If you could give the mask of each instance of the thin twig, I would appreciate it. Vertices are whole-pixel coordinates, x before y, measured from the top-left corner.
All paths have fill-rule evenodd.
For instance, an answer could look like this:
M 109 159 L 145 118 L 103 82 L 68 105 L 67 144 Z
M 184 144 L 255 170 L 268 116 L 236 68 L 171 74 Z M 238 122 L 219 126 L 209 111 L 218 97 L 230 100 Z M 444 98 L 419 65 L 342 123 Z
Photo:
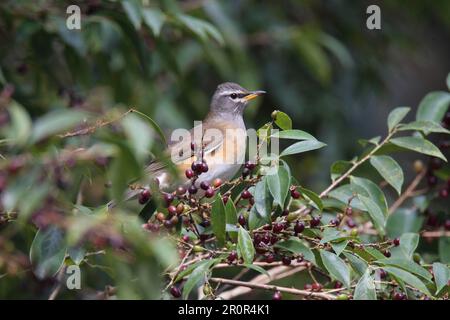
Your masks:
M 392 205 L 389 209 L 388 213 L 391 214 L 397 210 L 403 203 L 405 201 L 412 196 L 416 188 L 419 184 L 425 175 L 426 174 L 426 170 L 421 170 L 416 176 L 407 188 L 401 195 Z

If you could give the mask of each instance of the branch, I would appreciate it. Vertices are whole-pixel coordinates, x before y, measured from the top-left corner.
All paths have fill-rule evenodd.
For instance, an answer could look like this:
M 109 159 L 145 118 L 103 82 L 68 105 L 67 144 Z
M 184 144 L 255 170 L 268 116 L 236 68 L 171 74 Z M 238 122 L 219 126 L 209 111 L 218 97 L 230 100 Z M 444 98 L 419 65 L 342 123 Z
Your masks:
M 405 201 L 409 198 L 413 196 L 416 188 L 425 175 L 427 170 L 423 169 L 424 170 L 420 171 L 411 183 L 403 193 L 393 204 L 389 209 L 388 213 L 391 214 L 397 210 L 403 203 Z

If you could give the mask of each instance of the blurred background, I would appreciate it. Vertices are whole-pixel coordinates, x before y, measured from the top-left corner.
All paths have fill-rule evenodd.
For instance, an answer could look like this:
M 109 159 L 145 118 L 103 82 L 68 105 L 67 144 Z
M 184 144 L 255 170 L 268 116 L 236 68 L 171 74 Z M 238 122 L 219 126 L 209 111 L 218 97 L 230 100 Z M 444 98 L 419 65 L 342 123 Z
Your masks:
M 130 108 L 135 108 L 155 120 L 167 134 L 176 127 L 192 128 L 193 121 L 202 119 L 208 110 L 210 99 L 217 85 L 227 81 L 236 82 L 249 89 L 261 89 L 269 92 L 263 99 L 256 100 L 246 109 L 245 120 L 248 128 L 258 128 L 268 121 L 274 108 L 291 115 L 293 127 L 307 131 L 329 146 L 323 149 L 291 158 L 289 163 L 298 181 L 317 192 L 329 183 L 329 166 L 338 159 L 350 159 L 361 151 L 358 140 L 386 134 L 386 116 L 396 106 L 410 106 L 413 110 L 407 120 L 411 120 L 420 101 L 430 91 L 446 90 L 445 80 L 450 68 L 450 1 L 385 1 L 293 0 L 271 1 L 241 0 L 159 0 L 88 0 L 84 1 L 46 0 L 24 1 L 2 0 L 0 4 L 0 133 L 9 128 L 10 115 L 6 110 L 11 100 L 18 104 L 12 117 L 23 122 L 9 131 L 28 136 L 31 121 L 35 122 L 32 141 L 41 142 L 27 147 L 29 152 L 48 166 L 44 156 L 59 154 L 56 147 L 61 141 L 47 145 L 47 138 L 74 121 L 79 122 L 82 118 L 55 117 L 50 121 L 35 121 L 61 110 L 87 111 L 94 119 L 123 113 Z M 92 184 L 86 205 L 99 206 L 107 201 L 102 188 L 96 187 L 92 168 L 82 167 L 74 169 L 67 164 L 66 171 L 87 177 Z M 66 25 L 67 6 L 77 4 L 81 10 L 81 30 L 69 30 Z M 381 9 L 381 30 L 367 30 L 367 6 L 377 4 Z M 405 169 L 406 181 L 410 180 L 412 163 L 418 156 L 409 152 L 397 158 Z M 11 284 L 11 291 L 4 285 L 0 295 L 23 297 L 25 284 L 19 281 Z M 26 255 L 35 232 L 31 230 L 16 244 Z M 27 209 L 30 214 L 41 203 L 44 196 L 37 194 Z M 73 204 L 79 184 L 74 183 L 65 194 Z M 12 159 L 23 151 L 20 145 L 4 149 Z M 67 145 L 90 145 L 86 137 L 74 141 L 68 140 Z M 162 144 L 154 134 L 153 149 L 162 149 Z M 37 185 L 38 179 L 29 184 L 26 180 L 18 180 L 17 185 Z M 57 187 L 64 191 L 68 188 L 63 181 L 57 180 Z M 40 297 L 37 289 L 26 293 L 32 297 Z M 126 178 L 117 177 L 119 184 L 125 185 Z M 120 168 L 127 169 L 130 163 L 124 162 Z M 102 159 L 96 158 L 97 164 L 103 166 Z M 114 167 L 109 172 L 123 172 Z M 139 123 L 130 122 L 128 127 Z M 71 116 L 79 113 L 65 113 Z
M 428 2 L 418 1 L 358 1 L 290 1 L 264 2 L 247 0 L 125 1 L 48 1 L 6 1 L 0 3 L 0 84 L 14 86 L 14 97 L 35 117 L 58 108 L 80 108 L 100 114 L 114 107 L 134 107 L 152 117 L 164 128 L 191 127 L 194 119 L 202 119 L 208 109 L 210 97 L 219 83 L 227 81 L 237 82 L 250 89 L 265 89 L 269 95 L 247 108 L 246 120 L 248 127 L 258 127 L 268 120 L 272 109 L 281 109 L 293 117 L 295 127 L 311 132 L 329 147 L 303 157 L 292 165 L 296 167 L 300 179 L 306 180 L 316 188 L 324 186 L 328 178 L 328 171 L 320 171 L 337 159 L 349 159 L 356 150 L 356 137 L 369 137 L 384 134 L 386 114 L 395 106 L 404 105 L 416 108 L 421 98 L 429 91 L 445 89 L 445 78 L 450 68 L 450 3 L 445 0 Z M 81 30 L 68 30 L 66 26 L 66 7 L 75 3 L 82 9 Z M 367 30 L 366 25 L 366 9 L 372 3 L 381 7 L 381 30 Z

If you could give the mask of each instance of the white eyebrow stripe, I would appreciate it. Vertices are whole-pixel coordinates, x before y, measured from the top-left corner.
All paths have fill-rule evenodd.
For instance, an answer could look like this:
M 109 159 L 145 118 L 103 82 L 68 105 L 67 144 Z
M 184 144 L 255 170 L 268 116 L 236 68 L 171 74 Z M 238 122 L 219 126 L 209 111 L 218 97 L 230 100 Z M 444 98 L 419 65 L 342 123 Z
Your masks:
M 229 91 L 224 91 L 219 94 L 222 95 L 229 95 L 233 93 L 240 94 L 245 94 L 245 92 L 244 91 L 228 90 Z

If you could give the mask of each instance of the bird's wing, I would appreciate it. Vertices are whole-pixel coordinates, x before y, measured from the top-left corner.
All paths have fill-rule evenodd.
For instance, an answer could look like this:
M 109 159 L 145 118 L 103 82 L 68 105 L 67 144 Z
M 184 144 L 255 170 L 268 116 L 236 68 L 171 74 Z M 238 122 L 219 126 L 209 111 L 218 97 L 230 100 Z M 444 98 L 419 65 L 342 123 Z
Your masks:
M 224 139 L 224 133 L 221 127 L 215 127 L 211 126 L 203 126 L 201 134 L 194 135 L 196 128 L 194 128 L 189 131 L 189 135 L 180 141 L 169 144 L 165 154 L 167 156 L 176 164 L 184 163 L 190 165 L 197 158 L 204 157 L 218 149 L 223 145 Z M 150 163 L 146 169 L 146 173 L 156 173 L 161 171 L 168 167 L 168 163 L 155 160 Z M 191 150 L 191 142 L 194 142 L 195 146 L 195 150 Z M 220 130 L 215 132 L 207 129 L 211 129 Z M 203 152 L 199 147 L 203 145 Z

